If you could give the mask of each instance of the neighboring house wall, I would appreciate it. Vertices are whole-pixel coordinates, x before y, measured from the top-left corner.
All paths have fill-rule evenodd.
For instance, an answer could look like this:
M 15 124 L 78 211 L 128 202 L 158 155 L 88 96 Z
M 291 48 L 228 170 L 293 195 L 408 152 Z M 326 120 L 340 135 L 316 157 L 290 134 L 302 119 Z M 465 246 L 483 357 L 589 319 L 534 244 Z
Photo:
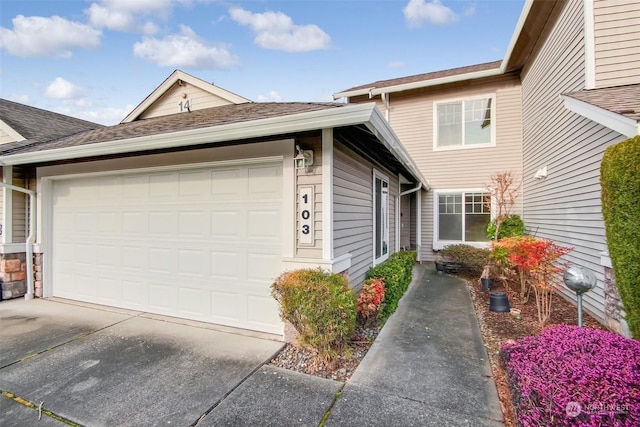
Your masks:
M 392 127 L 418 167 L 428 179 L 433 191 L 422 193 L 422 260 L 434 259 L 433 246 L 434 239 L 433 202 L 439 189 L 455 190 L 483 189 L 488 182 L 491 175 L 501 171 L 513 171 L 518 177 L 522 167 L 521 91 L 519 77 L 515 75 L 505 75 L 499 77 L 482 80 L 464 82 L 463 85 L 453 84 L 408 92 L 390 94 L 389 120 Z M 438 102 L 463 99 L 486 95 L 495 97 L 495 146 L 479 148 L 454 149 L 443 151 L 434 149 L 434 105 Z M 350 102 L 365 102 L 367 98 L 352 98 Z M 521 200 L 513 211 L 521 214 Z M 384 111 L 384 106 L 378 101 L 378 106 Z
M 596 74 L 596 87 L 608 87 L 636 83 L 640 82 L 640 2 L 636 0 L 595 0 L 593 4 L 595 44 L 594 42 Z
M 12 227 L 12 243 L 25 243 L 27 232 L 26 225 L 27 227 L 27 202 L 28 198 L 24 192 L 12 191 L 12 202 L 13 214 L 12 218 L 13 222 Z M 18 187 L 25 188 L 25 176 L 24 169 L 19 167 L 13 167 L 13 179 L 12 184 Z
M 389 254 L 395 252 L 395 205 L 398 199 L 398 178 L 392 173 L 363 159 L 347 148 L 340 144 L 334 144 L 333 171 L 333 198 L 334 256 L 338 257 L 346 254 L 352 254 L 351 265 L 348 271 L 349 278 L 353 286 L 360 286 L 368 270 L 373 264 L 373 172 L 374 168 L 389 178 Z
M 140 115 L 139 119 L 144 119 L 183 112 L 187 112 L 186 103 L 188 100 L 190 111 L 232 104 L 231 102 L 204 90 L 184 82 L 182 87 L 176 83 L 165 93 Z M 182 102 L 182 111 L 181 109 L 180 102 Z
M 14 142 L 15 140 L 15 138 L 4 131 L 5 130 L 0 129 L 0 144 L 8 143 L 10 142 Z
M 606 251 L 605 233 L 601 211 L 599 171 L 603 151 L 610 145 L 625 139 L 621 135 L 565 109 L 559 95 L 565 93 L 583 89 L 585 85 L 585 52 L 583 32 L 583 5 L 581 0 L 571 0 L 563 7 L 559 5 L 554 13 L 561 13 L 553 27 L 545 29 L 546 39 L 534 53 L 534 58 L 522 71 L 524 183 L 524 221 L 529 232 L 539 237 L 551 239 L 558 244 L 573 247 L 573 251 L 566 257 L 569 262 L 589 269 L 595 272 L 598 278 L 598 287 L 584 295 L 584 307 L 604 321 L 604 271 L 600 261 L 601 252 Z M 549 175 L 540 181 L 534 178 L 536 171 L 546 165 Z M 573 293 L 566 291 L 566 295 L 573 297 Z

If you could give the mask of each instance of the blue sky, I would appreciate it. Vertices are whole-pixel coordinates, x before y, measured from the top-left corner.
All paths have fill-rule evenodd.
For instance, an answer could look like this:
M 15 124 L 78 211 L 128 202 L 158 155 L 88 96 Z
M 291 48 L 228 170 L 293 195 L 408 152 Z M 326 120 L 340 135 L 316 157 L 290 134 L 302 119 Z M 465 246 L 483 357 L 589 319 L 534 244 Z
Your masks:
M 176 68 L 255 101 L 330 101 L 332 94 L 359 84 L 503 59 L 525 0 L 299 0 L 277 1 L 155 0 L 0 0 L 0 97 L 105 124 L 117 124 Z

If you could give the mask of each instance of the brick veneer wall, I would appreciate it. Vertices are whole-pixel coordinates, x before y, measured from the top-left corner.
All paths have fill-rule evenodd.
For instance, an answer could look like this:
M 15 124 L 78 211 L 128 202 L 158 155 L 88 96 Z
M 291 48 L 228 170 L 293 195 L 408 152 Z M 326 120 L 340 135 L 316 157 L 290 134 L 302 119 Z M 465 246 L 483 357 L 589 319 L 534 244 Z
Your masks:
M 26 253 L 9 253 L 7 254 L 0 254 L 0 276 L 1 284 L 0 284 L 2 299 L 8 299 L 20 297 L 25 295 L 27 291 L 26 272 Z
M 620 297 L 615 280 L 614 272 L 611 267 L 604 267 L 605 277 L 605 285 L 604 289 L 605 299 L 605 316 L 606 324 L 610 329 L 627 337 L 631 337 L 631 333 L 625 320 L 626 315 L 623 308 L 623 304 Z

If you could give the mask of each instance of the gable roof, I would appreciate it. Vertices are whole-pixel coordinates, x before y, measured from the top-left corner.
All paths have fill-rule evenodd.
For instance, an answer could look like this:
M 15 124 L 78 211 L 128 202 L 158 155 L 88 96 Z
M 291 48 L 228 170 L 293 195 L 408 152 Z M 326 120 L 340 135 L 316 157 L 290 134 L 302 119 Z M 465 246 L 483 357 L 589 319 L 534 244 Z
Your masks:
M 100 156 L 112 156 L 120 154 L 207 145 L 260 138 L 269 138 L 334 127 L 338 133 L 353 131 L 359 141 L 380 144 L 402 168 L 423 184 L 426 189 L 430 188 L 428 181 L 424 178 L 374 103 L 358 104 L 330 103 L 246 103 L 220 106 L 186 113 L 180 113 L 111 126 L 35 145 L 17 148 L 0 156 L 0 165 L 14 165 L 39 163 Z M 373 147 L 369 145 L 366 150 L 372 151 Z
M 439 85 L 453 82 L 493 76 L 501 74 L 500 67 L 502 61 L 494 61 L 486 63 L 415 75 L 379 81 L 367 84 L 356 86 L 333 95 L 334 99 L 364 95 L 368 95 L 371 97 L 384 93 L 398 92 L 407 90 Z
M 3 99 L 0 99 L 0 120 L 9 129 L 2 129 L 17 138 L 15 142 L 0 145 L 0 151 L 4 151 L 39 143 L 89 130 L 101 128 L 102 125 L 34 107 Z
M 252 101 L 219 87 L 179 70 L 175 70 L 169 76 L 130 113 L 123 119 L 121 123 L 128 123 L 136 120 L 156 101 L 172 87 L 176 83 L 184 82 L 224 99 L 234 104 L 248 103 Z
M 566 108 L 618 132 L 630 137 L 640 134 L 640 84 L 618 86 L 595 89 L 588 89 L 561 95 Z

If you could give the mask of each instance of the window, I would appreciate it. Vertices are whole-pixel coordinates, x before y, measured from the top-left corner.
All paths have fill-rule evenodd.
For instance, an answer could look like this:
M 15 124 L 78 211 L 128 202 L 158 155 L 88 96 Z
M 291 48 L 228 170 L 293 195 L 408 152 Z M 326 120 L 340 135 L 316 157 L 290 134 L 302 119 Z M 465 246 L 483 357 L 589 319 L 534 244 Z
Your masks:
M 494 145 L 494 126 L 493 122 L 495 106 L 495 96 L 438 103 L 435 104 L 435 125 L 434 149 L 464 148 Z
M 491 218 L 491 202 L 489 194 L 481 191 L 450 191 L 436 193 L 436 213 L 435 217 L 437 234 L 434 244 L 434 250 L 443 247 L 437 242 L 459 242 L 463 243 L 484 242 L 489 241 L 486 231 Z
M 380 263 L 388 258 L 389 244 L 389 181 L 387 177 L 374 170 L 373 181 L 373 198 L 374 238 L 374 265 Z

